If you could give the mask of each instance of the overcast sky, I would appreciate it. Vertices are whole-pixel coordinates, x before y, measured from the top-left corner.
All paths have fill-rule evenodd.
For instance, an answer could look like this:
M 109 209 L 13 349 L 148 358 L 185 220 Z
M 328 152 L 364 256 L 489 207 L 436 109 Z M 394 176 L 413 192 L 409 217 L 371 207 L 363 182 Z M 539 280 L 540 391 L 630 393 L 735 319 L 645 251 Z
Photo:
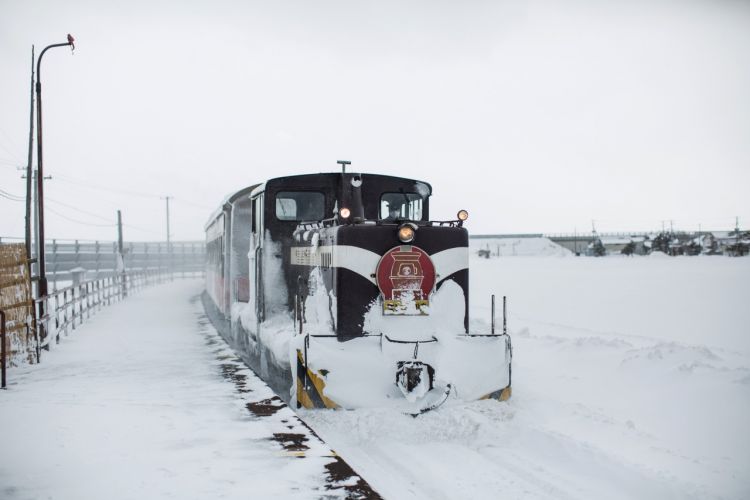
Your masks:
M 29 112 L 30 50 L 65 41 L 67 32 L 77 38 L 74 56 L 66 47 L 48 51 L 43 60 L 44 135 L 48 237 L 114 240 L 117 208 L 123 210 L 126 240 L 156 240 L 165 238 L 165 202 L 160 197 L 171 195 L 172 237 L 177 240 L 202 239 L 204 221 L 227 193 L 270 177 L 337 170 L 336 159 L 352 160 L 353 170 L 420 178 L 433 184 L 432 218 L 451 218 L 459 208 L 469 209 L 472 233 L 590 231 L 592 218 L 600 231 L 656 229 L 671 218 L 679 229 L 731 229 L 737 214 L 746 229 L 750 222 L 750 2 L 740 0 L 400 1 L 132 1 L 127 2 L 0 0 L 0 190 L 23 197 L 26 184 L 16 166 L 26 166 Z M 0 196 L 0 236 L 23 236 L 23 203 Z

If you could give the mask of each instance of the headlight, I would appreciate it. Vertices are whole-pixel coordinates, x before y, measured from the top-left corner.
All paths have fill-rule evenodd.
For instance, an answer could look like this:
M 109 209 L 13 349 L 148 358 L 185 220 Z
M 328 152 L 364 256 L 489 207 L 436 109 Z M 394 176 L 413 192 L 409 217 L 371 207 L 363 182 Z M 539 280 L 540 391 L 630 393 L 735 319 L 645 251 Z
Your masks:
M 405 224 L 398 228 L 398 237 L 400 241 L 404 243 L 408 243 L 414 240 L 415 236 L 415 227 L 409 224 Z
M 468 213 L 467 211 L 462 209 L 457 213 L 457 216 L 458 220 L 462 221 L 462 222 L 467 220 L 468 218 Z
M 343 218 L 346 219 L 347 217 L 348 219 L 351 214 L 350 209 L 344 207 L 339 211 L 339 215 Z

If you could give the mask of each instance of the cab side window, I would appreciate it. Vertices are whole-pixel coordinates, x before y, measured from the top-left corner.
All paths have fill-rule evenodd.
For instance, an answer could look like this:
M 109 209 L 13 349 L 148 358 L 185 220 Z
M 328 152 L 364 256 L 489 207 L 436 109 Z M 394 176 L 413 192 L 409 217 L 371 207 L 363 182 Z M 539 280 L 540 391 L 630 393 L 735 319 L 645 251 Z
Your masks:
M 283 221 L 314 221 L 323 219 L 325 216 L 325 197 L 323 193 L 311 191 L 281 191 L 276 194 L 275 213 L 277 219 Z

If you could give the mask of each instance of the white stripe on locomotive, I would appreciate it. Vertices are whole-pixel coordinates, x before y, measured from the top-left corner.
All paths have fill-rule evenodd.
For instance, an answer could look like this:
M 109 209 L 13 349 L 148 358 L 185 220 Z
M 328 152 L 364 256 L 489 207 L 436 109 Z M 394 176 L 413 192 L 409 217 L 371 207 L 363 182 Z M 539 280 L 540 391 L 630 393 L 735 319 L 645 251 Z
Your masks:
M 381 258 L 377 253 L 358 247 L 346 245 L 336 245 L 338 246 L 300 247 L 291 247 L 290 252 L 290 264 L 311 267 L 333 267 L 344 268 L 356 273 L 376 285 L 376 280 L 373 275 Z M 455 272 L 468 268 L 468 247 L 457 247 L 438 252 L 430 256 L 436 269 L 438 283 Z

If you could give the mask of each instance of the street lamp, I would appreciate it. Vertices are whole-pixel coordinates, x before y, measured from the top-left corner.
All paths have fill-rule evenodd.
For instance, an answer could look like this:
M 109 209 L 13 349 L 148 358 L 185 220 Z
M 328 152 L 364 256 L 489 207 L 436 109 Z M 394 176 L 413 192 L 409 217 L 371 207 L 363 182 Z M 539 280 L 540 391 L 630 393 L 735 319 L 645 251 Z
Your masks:
M 74 51 L 74 38 L 68 33 L 66 43 L 53 44 L 44 48 L 37 60 L 37 77 L 36 86 L 37 108 L 37 176 L 38 206 L 37 208 L 39 221 L 38 240 L 40 248 L 38 255 L 39 278 L 38 291 L 38 297 L 46 297 L 48 290 L 45 267 L 45 249 L 44 226 L 43 193 L 43 159 L 42 136 L 42 109 L 41 86 L 41 78 L 40 67 L 42 59 L 47 50 L 57 47 L 70 46 Z M 45 301 L 39 302 L 39 315 L 40 321 L 45 313 Z M 39 338 L 43 339 L 45 335 L 44 329 L 42 329 L 42 336 Z

